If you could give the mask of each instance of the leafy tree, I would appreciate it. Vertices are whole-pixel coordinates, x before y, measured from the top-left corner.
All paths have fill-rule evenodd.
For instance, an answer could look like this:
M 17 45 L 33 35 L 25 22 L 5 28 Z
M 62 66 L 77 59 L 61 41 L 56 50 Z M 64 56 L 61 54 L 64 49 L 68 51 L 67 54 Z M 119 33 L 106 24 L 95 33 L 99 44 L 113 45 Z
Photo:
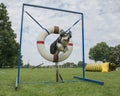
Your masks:
M 97 43 L 96 46 L 95 46 L 91 48 L 90 47 L 89 56 L 90 59 L 95 60 L 95 62 L 98 61 L 104 61 L 105 59 L 105 61 L 113 63 L 117 65 L 120 65 L 120 44 L 114 47 L 110 47 L 104 42 L 100 42 L 102 43 Z
M 97 45 L 91 48 L 90 49 L 89 54 L 89 58 L 95 61 L 95 62 L 98 61 L 105 61 L 103 60 L 109 61 L 110 47 L 104 42 L 100 42 L 102 43 L 97 43 Z
M 9 21 L 9 17 L 7 12 L 6 7 L 2 2 L 0 5 L 0 67 L 7 66 L 12 67 L 16 65 L 17 65 L 17 57 L 19 45 L 16 41 L 15 38 L 16 40 L 16 34 L 15 34 L 13 29 L 11 27 L 11 22 Z M 22 65 L 22 62 L 21 63 Z
M 116 65 L 120 64 L 120 44 L 114 47 L 111 47 L 110 56 L 109 57 L 109 61 L 116 64 Z

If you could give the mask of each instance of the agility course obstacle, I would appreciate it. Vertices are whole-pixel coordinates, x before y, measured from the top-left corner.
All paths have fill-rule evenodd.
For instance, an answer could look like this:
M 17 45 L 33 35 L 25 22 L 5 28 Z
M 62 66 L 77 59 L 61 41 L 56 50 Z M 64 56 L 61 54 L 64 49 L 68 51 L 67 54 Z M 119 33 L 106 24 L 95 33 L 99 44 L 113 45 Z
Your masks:
M 67 10 L 55 8 L 48 7 L 36 5 L 28 4 L 23 4 L 22 9 L 21 23 L 20 34 L 20 46 L 18 56 L 18 70 L 16 80 L 15 88 L 17 89 L 20 83 L 20 70 L 21 66 L 20 65 L 21 61 L 20 60 L 21 56 L 22 42 L 23 27 L 24 19 L 24 11 L 25 13 L 24 7 L 31 7 L 44 9 L 56 11 L 69 13 L 76 14 L 80 15 L 81 17 L 81 21 L 82 29 L 81 27 L 82 32 L 81 35 L 82 33 L 82 38 L 81 39 L 82 43 L 81 47 L 82 45 L 82 77 L 77 76 L 73 76 L 74 78 L 79 79 L 85 81 L 91 82 L 102 85 L 104 84 L 104 82 L 90 79 L 86 78 L 85 73 L 85 52 L 84 48 L 85 50 L 84 45 L 84 14 L 80 12 L 78 12 Z M 80 19 L 76 22 L 74 22 L 76 23 L 72 25 L 74 26 L 78 21 L 79 23 Z M 40 24 L 34 20 L 39 26 L 40 26 Z M 72 26 L 68 29 L 69 31 Z
M 113 69 L 116 65 L 117 64 L 106 62 L 105 63 L 97 64 L 87 64 L 85 68 L 86 71 L 99 72 L 108 72 L 113 70 Z
M 102 71 L 102 67 L 101 64 L 87 64 L 85 68 L 86 71 L 91 71 L 98 72 L 96 71 L 101 72 Z

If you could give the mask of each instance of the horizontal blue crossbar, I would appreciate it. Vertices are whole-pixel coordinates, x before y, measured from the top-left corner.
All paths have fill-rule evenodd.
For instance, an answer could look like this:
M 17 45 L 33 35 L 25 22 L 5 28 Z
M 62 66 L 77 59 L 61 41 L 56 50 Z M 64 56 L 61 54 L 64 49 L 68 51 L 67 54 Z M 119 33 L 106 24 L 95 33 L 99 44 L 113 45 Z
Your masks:
M 26 6 L 35 7 L 47 9 L 53 10 L 66 12 L 70 13 L 79 14 L 83 15 L 83 13 L 74 11 L 67 10 L 56 8 L 48 7 L 35 5 L 29 4 L 25 4 L 25 3 L 22 5 Z

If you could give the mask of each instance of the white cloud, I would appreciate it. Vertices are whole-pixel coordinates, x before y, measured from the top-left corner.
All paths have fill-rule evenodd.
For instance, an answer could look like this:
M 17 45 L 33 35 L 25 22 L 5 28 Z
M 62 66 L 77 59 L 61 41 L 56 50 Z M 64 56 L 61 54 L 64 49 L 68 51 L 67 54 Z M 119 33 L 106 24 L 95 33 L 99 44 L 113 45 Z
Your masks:
M 91 0 L 62 0 L 64 1 L 58 0 L 46 0 L 42 1 L 34 0 L 35 1 L 27 0 L 21 0 L 23 1 L 17 0 L 11 0 L 9 3 L 8 0 L 3 0 L 0 2 L 3 2 L 7 7 L 8 12 L 10 17 L 10 21 L 12 21 L 12 27 L 15 31 L 17 34 L 17 41 L 19 41 L 19 35 L 21 19 L 22 4 L 25 3 L 33 4 L 51 7 L 64 9 L 77 11 L 82 12 L 84 13 L 85 33 L 85 57 L 87 62 L 89 62 L 88 56 L 89 48 L 93 46 L 97 43 L 103 41 L 107 42 L 108 44 L 113 45 L 120 44 L 119 32 L 120 30 L 120 19 L 119 21 L 120 14 L 119 9 L 120 11 L 120 1 L 118 0 Z M 24 61 L 26 64 L 29 60 L 32 64 L 40 64 L 41 60 L 46 62 L 43 58 L 41 58 L 36 48 L 36 39 L 41 29 L 30 17 L 25 14 L 24 19 L 24 24 L 23 43 L 23 51 L 22 53 L 24 57 Z M 47 27 L 55 25 L 59 25 L 63 28 L 67 29 L 67 27 L 72 25 L 78 18 L 79 20 L 79 16 L 69 14 L 65 13 L 64 15 L 59 12 L 52 11 L 35 8 L 25 7 L 26 12 L 27 11 L 44 26 Z M 82 56 L 81 55 L 82 51 L 81 50 L 82 45 L 81 44 L 81 31 L 76 32 L 78 31 L 76 30 L 81 30 L 80 23 L 76 26 L 76 27 L 72 29 L 73 33 L 73 40 L 75 47 L 74 51 L 70 57 L 67 61 L 71 61 L 72 62 L 80 60 Z M 79 27 L 78 29 L 76 28 Z

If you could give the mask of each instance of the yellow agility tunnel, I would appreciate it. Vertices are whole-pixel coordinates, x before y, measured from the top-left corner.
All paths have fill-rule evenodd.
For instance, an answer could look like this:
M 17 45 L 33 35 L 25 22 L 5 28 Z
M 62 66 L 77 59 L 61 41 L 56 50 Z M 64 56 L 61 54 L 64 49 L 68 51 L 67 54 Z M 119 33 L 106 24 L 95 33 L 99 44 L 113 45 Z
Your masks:
M 101 72 L 109 72 L 109 63 L 103 63 L 101 64 L 87 64 L 85 68 L 86 71 Z

